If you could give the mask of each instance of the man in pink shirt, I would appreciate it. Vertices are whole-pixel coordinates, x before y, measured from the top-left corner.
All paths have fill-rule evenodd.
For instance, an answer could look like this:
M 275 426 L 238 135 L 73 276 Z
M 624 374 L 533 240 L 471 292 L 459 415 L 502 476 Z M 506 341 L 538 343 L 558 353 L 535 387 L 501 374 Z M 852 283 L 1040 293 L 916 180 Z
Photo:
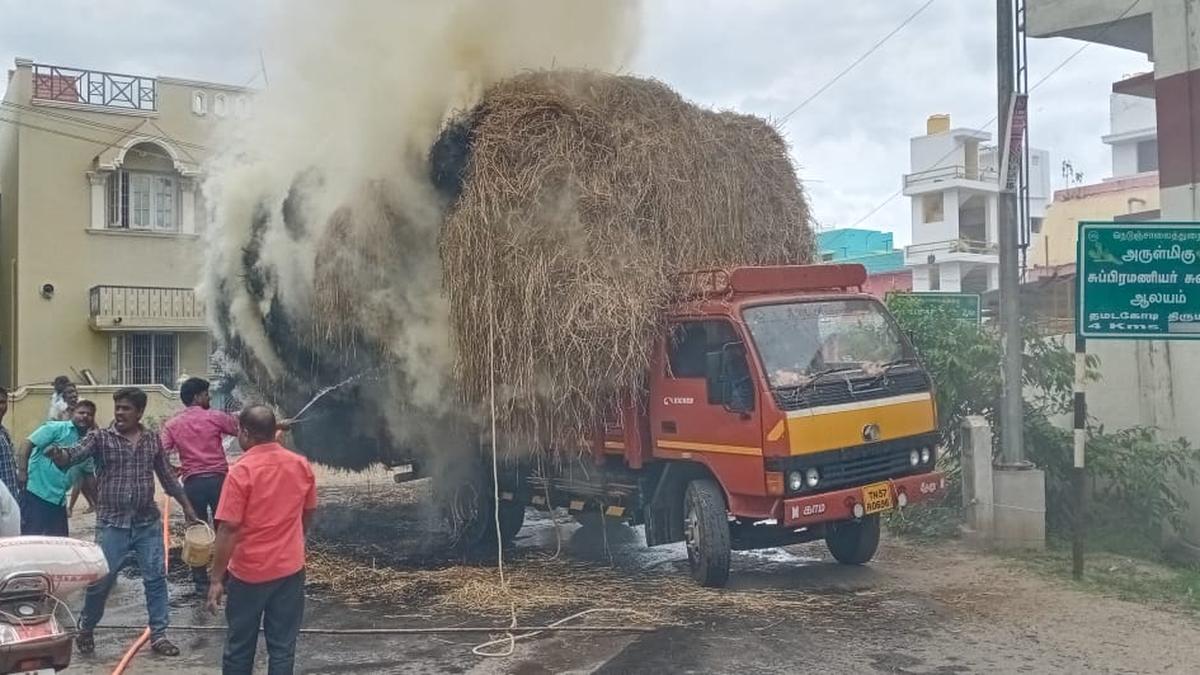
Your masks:
M 180 461 L 180 471 L 184 490 L 199 518 L 210 522 L 214 521 L 223 486 L 229 467 L 223 443 L 223 436 L 237 436 L 239 432 L 238 420 L 233 414 L 210 409 L 209 381 L 194 377 L 186 380 L 180 387 L 180 397 L 186 408 L 166 422 L 161 433 L 161 444 L 164 451 L 177 450 Z M 191 570 L 196 593 L 202 597 L 208 594 L 209 579 L 206 567 L 198 567 Z
M 219 522 L 213 565 L 213 579 L 208 599 L 213 612 L 228 589 L 226 609 L 227 637 L 223 660 L 223 675 L 250 675 L 253 668 L 260 624 L 264 632 L 269 659 L 268 674 L 287 675 L 293 672 L 296 642 L 303 617 L 304 601 L 305 535 L 317 504 L 315 477 L 307 460 L 275 442 L 277 425 L 271 409 L 258 404 L 241 411 L 239 441 L 246 452 L 230 471 L 216 517 Z

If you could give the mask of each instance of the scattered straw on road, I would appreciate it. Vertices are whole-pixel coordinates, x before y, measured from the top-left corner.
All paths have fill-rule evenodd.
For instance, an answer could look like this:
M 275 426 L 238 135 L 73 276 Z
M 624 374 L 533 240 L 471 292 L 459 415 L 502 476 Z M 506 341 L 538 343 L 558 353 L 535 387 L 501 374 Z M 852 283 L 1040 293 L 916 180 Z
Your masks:
M 507 561 L 507 586 L 500 586 L 495 567 L 457 564 L 435 569 L 407 568 L 375 565 L 338 553 L 319 549 L 309 553 L 309 580 L 328 589 L 335 596 L 356 602 L 400 602 L 432 611 L 463 612 L 485 616 L 506 617 L 513 608 L 522 617 L 548 615 L 599 605 L 642 610 L 648 621 L 664 623 L 695 618 L 699 614 L 742 616 L 784 611 L 796 617 L 838 605 L 838 598 L 803 592 L 772 589 L 733 590 L 700 588 L 686 575 L 672 571 L 661 574 L 614 569 L 597 564 L 538 557 Z

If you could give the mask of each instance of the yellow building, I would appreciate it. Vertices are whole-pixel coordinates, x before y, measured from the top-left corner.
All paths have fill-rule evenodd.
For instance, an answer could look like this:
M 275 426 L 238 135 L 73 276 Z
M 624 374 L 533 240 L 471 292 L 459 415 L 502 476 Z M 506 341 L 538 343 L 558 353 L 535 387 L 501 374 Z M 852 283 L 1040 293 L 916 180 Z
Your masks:
M 204 255 L 201 236 L 206 217 L 198 185 L 214 129 L 224 119 L 246 114 L 250 95 L 243 88 L 170 78 L 129 75 L 48 65 L 19 59 L 9 74 L 0 113 L 0 382 L 12 387 L 47 382 L 60 373 L 100 384 L 174 385 L 181 374 L 207 373 L 210 344 L 203 308 L 193 294 Z
M 1078 226 L 1079 221 L 1153 220 L 1159 217 L 1159 183 L 1157 173 L 1151 172 L 1107 180 L 1096 184 L 1079 186 L 1056 191 L 1053 202 L 1047 207 L 1041 230 L 1032 235 L 1027 259 L 1029 268 L 1051 268 L 1075 263 Z

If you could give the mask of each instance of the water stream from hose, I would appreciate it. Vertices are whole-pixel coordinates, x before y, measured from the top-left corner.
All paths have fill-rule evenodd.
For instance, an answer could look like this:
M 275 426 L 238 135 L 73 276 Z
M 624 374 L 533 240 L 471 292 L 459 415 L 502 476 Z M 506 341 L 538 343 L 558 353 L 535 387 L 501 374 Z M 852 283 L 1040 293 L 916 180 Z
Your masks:
M 301 421 L 308 410 L 323 397 L 334 391 L 364 378 L 376 371 L 368 370 L 349 377 L 339 383 L 322 388 L 293 416 L 291 420 L 293 424 Z

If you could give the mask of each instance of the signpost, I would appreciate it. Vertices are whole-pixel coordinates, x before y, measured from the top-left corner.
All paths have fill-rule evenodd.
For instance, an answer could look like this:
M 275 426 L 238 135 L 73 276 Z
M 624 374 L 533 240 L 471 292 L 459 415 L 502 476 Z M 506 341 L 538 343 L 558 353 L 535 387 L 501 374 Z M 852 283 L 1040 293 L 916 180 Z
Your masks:
M 1200 339 L 1200 223 L 1127 224 L 1082 222 L 1079 229 L 1077 268 L 1078 284 L 1076 330 L 1078 337 L 1094 339 Z
M 886 295 L 889 301 L 894 297 L 905 298 L 905 302 L 911 303 L 918 311 L 932 309 L 936 307 L 946 307 L 960 318 L 964 320 L 979 323 L 981 315 L 980 295 L 976 294 L 932 292 L 891 292 Z
M 1082 576 L 1083 556 L 1085 485 L 1086 403 L 1084 386 L 1086 378 L 1086 339 L 1175 340 L 1200 338 L 1200 222 L 1124 223 L 1100 222 L 1081 222 L 1079 226 L 1076 271 L 1077 278 L 1074 443 L 1074 467 L 1076 519 L 1073 546 L 1073 576 L 1078 579 Z

